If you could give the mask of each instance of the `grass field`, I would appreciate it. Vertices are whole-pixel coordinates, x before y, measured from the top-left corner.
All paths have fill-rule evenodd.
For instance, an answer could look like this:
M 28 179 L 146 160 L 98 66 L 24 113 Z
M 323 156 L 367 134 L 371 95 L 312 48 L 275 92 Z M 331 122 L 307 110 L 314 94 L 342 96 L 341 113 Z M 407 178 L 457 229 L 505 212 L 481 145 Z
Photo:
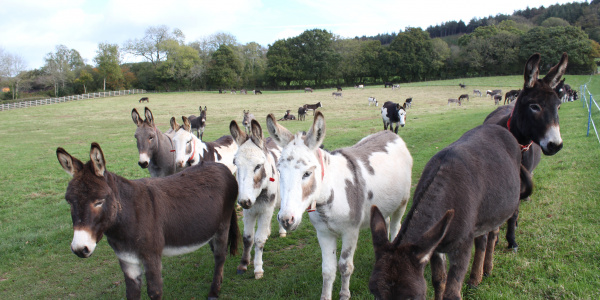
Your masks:
M 130 116 L 133 107 L 143 110 L 137 96 L 123 96 L 0 112 L 0 185 L 0 294 L 2 299 L 116 299 L 125 297 L 124 279 L 115 255 L 105 240 L 100 241 L 92 257 L 81 259 L 72 254 L 69 247 L 72 238 L 71 217 L 63 195 L 70 177 L 60 167 L 54 151 L 60 146 L 81 160 L 88 161 L 90 142 L 98 142 L 104 151 L 108 170 L 130 179 L 150 176 L 137 165 L 138 156 L 134 135 L 135 127 Z M 554 156 L 543 158 L 534 175 L 535 189 L 530 201 L 522 203 L 517 237 L 520 247 L 517 254 L 504 250 L 506 242 L 501 238 L 492 275 L 484 279 L 477 289 L 463 288 L 463 296 L 468 299 L 600 299 L 600 293 L 600 184 L 600 145 L 594 136 L 586 137 L 587 114 L 580 101 L 563 104 L 559 112 L 565 148 Z M 296 110 L 301 104 L 322 102 L 327 129 L 324 145 L 329 150 L 352 145 L 367 135 L 383 129 L 379 109 L 368 105 L 367 96 L 374 96 L 382 103 L 387 100 L 403 103 L 405 98 L 413 97 L 413 108 L 408 110 L 407 124 L 398 134 L 405 140 L 414 160 L 412 181 L 415 186 L 427 161 L 437 152 L 483 121 L 495 107 L 489 97 L 473 97 L 462 106 L 447 105 L 447 100 L 476 89 L 484 91 L 492 88 L 507 91 L 522 86 L 522 76 L 509 76 L 403 84 L 398 92 L 378 86 L 359 90 L 351 88 L 344 89 L 342 99 L 333 99 L 328 88 L 306 94 L 302 91 L 266 92 L 262 95 L 220 95 L 213 92 L 150 94 L 150 107 L 161 130 L 167 131 L 170 116 L 197 114 L 199 104 L 208 108 L 205 140 L 210 141 L 228 133 L 228 124 L 233 118 L 241 122 L 242 110 L 249 109 L 263 126 L 268 112 L 281 117 L 286 109 Z M 235 275 L 240 256 L 228 257 L 221 293 L 221 299 L 317 299 L 321 291 L 321 255 L 314 229 L 306 217 L 300 227 L 285 238 L 278 238 L 274 217 L 272 234 L 264 249 L 265 277 L 256 281 L 251 271 L 244 275 Z M 212 277 L 213 258 L 207 246 L 198 251 L 184 256 L 163 258 L 164 298 L 201 299 L 206 297 Z M 367 287 L 374 260 L 370 231 L 363 230 L 360 237 L 350 289 L 354 299 L 372 299 Z M 292 131 L 308 130 L 313 118 L 310 112 L 305 122 L 291 121 L 282 124 Z M 589 77 L 567 76 L 567 83 L 574 87 L 589 81 Z M 593 93 L 600 96 L 600 78 L 596 75 L 589 84 Z M 335 300 L 340 289 L 339 274 L 333 291 Z M 458 81 L 467 84 L 467 90 L 458 88 Z M 431 285 L 427 292 L 432 296 Z

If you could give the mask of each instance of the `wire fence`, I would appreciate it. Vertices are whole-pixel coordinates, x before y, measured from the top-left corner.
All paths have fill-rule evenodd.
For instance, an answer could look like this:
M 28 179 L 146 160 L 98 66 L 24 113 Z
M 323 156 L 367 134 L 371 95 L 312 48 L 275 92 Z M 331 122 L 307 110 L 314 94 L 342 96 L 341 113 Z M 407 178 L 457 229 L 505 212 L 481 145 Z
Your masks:
M 146 90 L 140 89 L 135 89 L 131 90 L 114 91 L 106 92 L 100 92 L 69 96 L 53 98 L 38 100 L 27 101 L 5 104 L 0 104 L 0 111 L 4 111 L 14 109 L 32 107 L 44 105 L 74 101 L 88 99 L 110 97 L 127 95 L 138 94 L 142 94 L 146 93 Z
M 586 108 L 587 106 L 588 116 L 587 132 L 586 136 L 589 136 L 590 128 L 594 128 L 593 129 L 600 144 L 600 136 L 597 129 L 593 118 L 600 116 L 600 107 L 589 90 L 586 83 L 580 87 L 580 93 L 582 96 L 583 107 Z

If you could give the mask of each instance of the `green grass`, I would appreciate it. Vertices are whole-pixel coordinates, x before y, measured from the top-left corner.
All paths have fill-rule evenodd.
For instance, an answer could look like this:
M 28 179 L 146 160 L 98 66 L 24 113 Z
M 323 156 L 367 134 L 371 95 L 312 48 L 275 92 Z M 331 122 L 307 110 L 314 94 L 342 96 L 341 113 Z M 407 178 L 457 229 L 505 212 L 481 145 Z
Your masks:
M 80 260 L 68 249 L 72 238 L 70 213 L 64 195 L 69 178 L 57 162 L 55 150 L 61 146 L 78 158 L 87 160 L 91 142 L 98 142 L 104 151 L 108 170 L 131 179 L 147 177 L 148 173 L 137 165 L 137 147 L 133 136 L 135 128 L 130 116 L 132 108 L 144 109 L 137 101 L 138 95 L 75 102 L 0 112 L 0 185 L 0 293 L 3 299 L 98 299 L 125 298 L 125 284 L 116 257 L 105 240 L 100 241 L 92 257 Z M 476 289 L 463 288 L 463 296 L 468 299 L 552 299 L 563 298 L 600 299 L 600 239 L 598 231 L 599 208 L 600 146 L 595 137 L 586 137 L 587 115 L 580 101 L 563 104 L 559 113 L 565 148 L 554 156 L 543 158 L 534 175 L 535 190 L 531 201 L 522 203 L 517 237 L 520 247 L 517 254 L 503 250 L 507 242 L 502 238 L 496 253 L 494 272 Z M 522 76 L 509 76 L 403 84 L 399 91 L 372 86 L 362 90 L 344 89 L 342 99 L 332 99 L 330 90 L 317 90 L 313 93 L 295 92 L 267 92 L 263 95 L 221 95 L 214 93 L 184 93 L 150 94 L 150 107 L 161 131 L 167 130 L 170 117 L 195 114 L 199 105 L 209 107 L 205 140 L 213 140 L 228 133 L 228 124 L 233 118 L 241 122 L 242 110 L 249 109 L 263 125 L 267 112 L 282 117 L 286 109 L 296 110 L 301 104 L 322 102 L 327 125 L 325 147 L 330 150 L 354 144 L 366 135 L 383 129 L 378 108 L 367 106 L 367 96 L 374 96 L 382 103 L 387 100 L 402 102 L 405 98 L 413 97 L 413 108 L 408 111 L 407 126 L 398 130 L 414 158 L 413 187 L 417 183 L 425 164 L 434 154 L 483 121 L 495 107 L 489 97 L 474 97 L 462 106 L 447 105 L 447 99 L 474 90 L 501 89 L 505 91 L 522 86 Z M 240 257 L 228 257 L 221 294 L 222 299 L 275 299 L 318 298 L 321 290 L 321 255 L 314 229 L 305 217 L 303 224 L 286 238 L 277 237 L 276 223 L 273 219 L 273 233 L 266 245 L 264 257 L 265 278 L 256 281 L 251 271 L 241 276 L 234 274 Z M 193 254 L 163 258 L 164 298 L 206 298 L 212 276 L 213 258 L 206 246 Z M 354 299 L 372 299 L 367 286 L 374 261 L 370 231 L 361 232 L 350 289 Z M 308 130 L 313 118 L 309 112 L 306 122 L 291 121 L 282 123 L 291 131 Z M 589 80 L 587 76 L 567 76 L 567 82 L 575 88 Z M 600 79 L 596 75 L 588 86 L 600 98 Z M 339 275 L 334 287 L 334 299 L 338 298 Z M 467 84 L 467 90 L 458 88 L 458 81 Z M 428 270 L 425 278 L 430 281 Z

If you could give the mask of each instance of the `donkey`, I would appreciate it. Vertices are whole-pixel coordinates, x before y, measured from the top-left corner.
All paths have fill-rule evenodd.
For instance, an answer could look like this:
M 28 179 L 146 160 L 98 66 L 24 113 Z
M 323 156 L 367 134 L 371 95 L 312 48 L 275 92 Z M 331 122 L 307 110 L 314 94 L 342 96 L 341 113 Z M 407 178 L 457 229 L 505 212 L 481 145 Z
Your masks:
M 558 110 L 561 104 L 560 98 L 556 93 L 556 88 L 561 82 L 560 78 L 564 75 L 568 62 L 568 55 L 564 52 L 559 63 L 552 68 L 543 79 L 539 79 L 539 72 L 540 54 L 535 54 L 530 57 L 525 65 L 524 78 L 524 87 L 518 95 L 516 100 L 508 105 L 500 107 L 495 110 L 486 117 L 483 124 L 497 124 L 508 129 L 518 141 L 522 149 L 522 163 L 531 174 L 542 159 L 540 154 L 553 155 L 562 149 L 563 143 L 560 132 Z M 508 247 L 516 251 L 518 247 L 515 238 L 515 232 L 518 215 L 518 209 L 508 223 L 506 236 Z
M 255 279 L 260 279 L 264 275 L 262 255 L 265 244 L 270 234 L 271 228 L 271 221 L 275 208 L 280 206 L 281 199 L 279 193 L 279 174 L 275 168 L 281 153 L 281 148 L 274 143 L 271 138 L 264 139 L 261 126 L 255 119 L 251 121 L 251 135 L 246 135 L 239 127 L 236 121 L 231 121 L 229 128 L 232 136 L 239 147 L 234 159 L 234 163 L 237 168 L 237 179 L 239 190 L 238 202 L 243 208 L 244 231 L 243 236 L 244 248 L 240 264 L 237 269 L 238 274 L 246 273 L 251 257 L 251 251 L 253 244 L 255 245 L 254 270 Z M 287 233 L 280 223 L 279 228 L 279 237 L 285 237 Z
M 286 110 L 286 112 L 284 116 L 277 121 L 281 121 L 294 120 L 297 118 L 294 115 L 290 114 L 290 111 L 292 110 Z
M 340 92 L 332 92 L 332 95 L 335 99 L 339 98 L 343 98 L 343 94 Z
M 499 105 L 502 100 L 502 95 L 500 94 L 497 94 L 493 95 L 494 104 L 497 105 Z
M 304 90 L 305 93 L 309 92 L 312 93 L 313 91 L 313 89 L 309 87 L 305 87 Z
M 474 95 L 478 95 L 480 98 L 482 95 L 482 94 L 480 90 L 478 89 L 474 89 L 473 92 Z
M 461 83 L 459 83 L 459 85 L 461 89 L 465 89 L 466 87 L 466 85 Z
M 306 113 L 306 108 L 304 107 L 299 107 L 298 110 L 298 120 L 301 121 L 305 121 Z
M 195 165 L 202 161 L 212 161 L 221 163 L 225 165 L 230 169 L 231 173 L 235 174 L 236 168 L 233 162 L 233 158 L 238 148 L 232 137 L 228 135 L 224 136 L 213 142 L 204 142 L 192 134 L 189 120 L 182 115 L 183 125 L 178 125 L 174 117 L 171 118 L 170 124 L 175 134 L 173 138 L 174 150 L 176 158 L 175 162 L 178 167 L 183 168 Z
M 249 135 L 251 128 L 250 129 L 251 120 L 255 119 L 254 118 L 254 115 L 250 113 L 250 111 L 243 110 L 243 117 L 242 124 L 244 127 L 247 135 L 248 133 Z
M 388 125 L 391 132 L 394 124 L 396 124 L 394 131 L 397 135 L 398 131 L 398 123 L 402 127 L 404 127 L 406 122 L 406 111 L 404 106 L 402 106 L 398 103 L 394 103 L 390 101 L 386 101 L 383 105 L 381 109 L 382 121 L 383 119 L 384 130 L 387 130 Z
M 147 97 L 143 97 L 139 99 L 139 103 L 145 102 L 149 103 L 149 98 Z
M 368 103 L 370 107 L 372 105 L 370 104 L 375 104 L 375 106 L 378 106 L 378 103 L 376 98 L 374 97 L 368 97 Z
M 200 115 L 197 117 L 193 115 L 189 116 L 188 118 L 190 121 L 191 126 L 192 130 L 196 130 L 198 139 L 202 139 L 206 123 L 206 113 L 207 109 L 206 106 L 205 106 L 203 111 L 202 106 L 199 106 Z
M 145 117 L 144 121 L 134 107 L 131 114 L 133 122 L 138 126 L 135 133 L 139 155 L 139 159 L 138 163 L 141 168 L 148 168 L 151 177 L 164 177 L 176 173 L 178 169 L 175 164 L 175 155 L 171 151 L 173 147 L 172 139 L 174 132 L 170 130 L 166 134 L 162 132 L 156 127 L 152 113 L 148 107 L 145 107 Z
M 411 97 L 406 99 L 404 105 L 403 103 L 403 107 L 406 109 L 407 108 L 411 108 L 412 106 L 412 102 L 413 98 Z
M 314 116 L 315 114 L 315 112 L 318 108 L 323 107 L 321 103 L 322 102 L 319 102 L 315 104 L 306 104 L 303 106 L 306 110 L 307 111 L 312 110 Z
M 531 193 L 531 178 L 526 169 L 521 166 L 521 155 L 517 141 L 508 131 L 497 125 L 486 124 L 477 127 L 467 132 L 458 140 L 436 154 L 426 165 L 415 191 L 411 207 L 393 244 L 389 242 L 384 217 L 375 206 L 371 209 L 371 228 L 376 261 L 369 283 L 369 288 L 377 299 L 425 299 L 426 289 L 424 270 L 427 263 L 431 261 L 432 282 L 435 290 L 435 299 L 461 299 L 460 293 L 471 255 L 473 241 L 476 249 L 469 285 L 475 286 L 480 283 L 483 273 L 488 274 L 492 271 L 494 246 L 499 226 L 511 216 L 519 204 L 519 198 Z M 450 267 L 447 274 L 444 253 L 450 258 Z
M 468 102 L 469 100 L 469 95 L 467 94 L 461 94 L 458 98 L 458 100 L 459 100 L 462 102 L 465 98 Z
M 215 266 L 212 284 L 208 295 L 209 299 L 217 299 L 222 282 L 224 266 L 228 245 L 231 256 L 237 253 L 239 234 L 235 205 L 238 189 L 235 178 L 224 165 L 208 162 L 164 178 L 146 178 L 135 180 L 128 180 L 107 170 L 103 152 L 97 143 L 91 143 L 90 160 L 85 164 L 59 147 L 55 153 L 63 169 L 72 176 L 64 197 L 71 207 L 74 235 L 71 245 L 72 252 L 82 258 L 90 257 L 104 234 L 117 257 L 125 278 L 127 299 L 141 299 L 142 270 L 145 271 L 148 296 L 152 299 L 161 299 L 163 289 L 161 257 L 190 253 L 209 242 L 214 255 Z
M 449 98 L 448 101 L 447 105 L 450 105 L 452 103 L 457 103 L 459 107 L 460 105 L 461 107 L 461 100 L 459 99 L 453 98 Z
M 504 105 L 509 104 L 517 98 L 521 90 L 511 90 L 505 94 L 504 101 Z
M 325 137 L 325 118 L 321 112 L 317 112 L 313 124 L 308 132 L 294 134 L 276 122 L 275 118 L 271 113 L 267 118 L 267 127 L 271 137 L 283 149 L 277 167 L 280 174 L 281 208 L 277 216 L 279 223 L 288 231 L 297 229 L 302 220 L 303 212 L 309 207 L 309 218 L 317 232 L 317 236 L 322 252 L 322 266 L 323 282 L 321 299 L 331 299 L 333 285 L 336 275 L 337 238 L 342 237 L 342 247 L 338 265 L 342 281 L 340 295 L 341 300 L 350 298 L 349 282 L 354 269 L 353 258 L 356 248 L 359 230 L 368 226 L 370 217 L 368 211 L 371 205 L 375 204 L 382 208 L 383 215 L 391 218 L 390 223 L 392 238 L 396 235 L 409 198 L 411 183 L 412 158 L 403 140 L 395 134 L 388 131 L 381 131 L 366 137 L 353 146 L 339 149 L 330 153 L 320 148 Z

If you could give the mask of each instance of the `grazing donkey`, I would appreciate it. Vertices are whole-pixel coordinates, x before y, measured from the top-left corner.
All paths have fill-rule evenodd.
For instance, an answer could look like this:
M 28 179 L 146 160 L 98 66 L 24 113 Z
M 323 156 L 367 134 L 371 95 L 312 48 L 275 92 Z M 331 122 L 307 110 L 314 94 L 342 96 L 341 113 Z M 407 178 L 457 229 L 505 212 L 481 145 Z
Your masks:
M 407 108 L 411 108 L 412 106 L 412 102 L 413 98 L 411 97 L 406 99 L 404 105 L 403 103 L 403 107 L 406 109 Z
M 369 210 L 371 205 L 375 204 L 382 208 L 383 216 L 391 216 L 390 225 L 392 238 L 396 235 L 409 198 L 411 182 L 412 158 L 403 140 L 395 134 L 388 131 L 382 131 L 366 137 L 353 146 L 336 150 L 330 153 L 319 148 L 325 137 L 325 119 L 321 112 L 316 113 L 312 127 L 306 134 L 300 133 L 294 134 L 276 122 L 275 118 L 271 113 L 267 118 L 268 131 L 275 142 L 283 149 L 277 167 L 280 175 L 281 208 L 278 214 L 278 221 L 288 231 L 296 229 L 301 222 L 304 211 L 310 207 L 308 215 L 317 232 L 317 236 L 322 252 L 322 265 L 323 283 L 321 299 L 331 299 L 333 284 L 336 277 L 336 269 L 339 268 L 341 275 L 341 284 L 340 299 L 350 299 L 349 282 L 354 269 L 353 258 L 356 248 L 359 230 L 368 226 L 370 217 Z M 336 266 L 337 237 L 342 238 L 342 247 L 339 261 Z
M 202 139 L 206 123 L 206 113 L 207 109 L 205 105 L 204 109 L 204 111 L 200 105 L 199 107 L 200 114 L 198 118 L 194 115 L 190 115 L 188 118 L 190 121 L 191 126 L 192 130 L 196 130 L 198 138 Z
M 217 299 L 221 286 L 228 245 L 230 255 L 235 255 L 238 247 L 239 233 L 235 205 L 238 189 L 235 178 L 224 165 L 209 162 L 187 169 L 182 172 L 163 178 L 148 178 L 129 180 L 108 171 L 103 152 L 98 144 L 92 143 L 89 161 L 85 164 L 73 157 L 62 148 L 56 150 L 58 160 L 65 171 L 72 176 L 66 191 L 65 200 L 70 203 L 74 234 L 71 249 L 73 253 L 82 258 L 90 257 L 104 234 L 117 257 L 125 278 L 127 299 L 141 299 L 142 271 L 145 271 L 148 297 L 152 299 L 161 299 L 163 290 L 161 259 L 163 255 L 171 256 L 189 253 L 209 243 L 213 251 L 215 263 L 213 279 L 208 295 L 209 299 Z
M 404 127 L 406 122 L 406 111 L 404 106 L 400 106 L 399 103 L 395 103 L 388 101 L 383 104 L 381 112 L 384 128 L 386 131 L 389 125 L 390 131 L 392 131 L 393 125 L 396 124 L 394 131 L 397 135 L 398 131 L 398 123 L 402 127 Z
M 147 97 L 143 97 L 139 99 L 139 103 L 145 102 L 149 103 L 149 98 Z
M 466 87 L 466 85 L 461 83 L 459 83 L 459 85 L 461 89 L 465 89 Z
M 474 89 L 473 92 L 474 95 L 478 95 L 480 98 L 482 95 L 482 94 L 480 90 L 476 89 Z
M 492 96 L 494 97 L 493 98 L 495 105 L 499 105 L 502 100 L 502 95 L 500 94 L 496 94 Z
M 312 110 L 314 116 L 316 110 L 321 107 L 323 107 L 321 103 L 322 102 L 319 102 L 315 104 L 306 104 L 303 106 L 306 110 L 307 111 Z
M 486 117 L 483 124 L 497 124 L 508 129 L 518 141 L 522 149 L 522 163 L 527 170 L 532 173 L 540 161 L 542 152 L 546 155 L 553 155 L 562 149 L 563 143 L 560 132 L 558 110 L 561 104 L 560 98 L 556 93 L 557 86 L 562 82 L 560 78 L 564 75 L 568 62 L 568 55 L 564 52 L 559 63 L 552 68 L 543 79 L 539 79 L 539 72 L 540 54 L 535 54 L 530 57 L 525 65 L 524 78 L 524 87 L 518 95 L 516 100 L 508 105 L 500 107 L 495 110 Z M 506 235 L 508 247 L 516 251 L 518 247 L 515 238 L 515 232 L 518 216 L 518 209 L 508 223 Z
M 504 105 L 509 104 L 517 98 L 521 90 L 512 90 L 508 92 L 505 95 L 504 101 Z
M 178 167 L 183 168 L 195 165 L 202 161 L 212 161 L 221 163 L 225 165 L 230 169 L 231 173 L 235 174 L 236 168 L 233 162 L 233 157 L 237 151 L 238 147 L 232 137 L 228 135 L 224 136 L 213 142 L 204 142 L 192 134 L 191 130 L 191 126 L 188 119 L 182 115 L 183 125 L 178 125 L 174 117 L 171 118 L 170 124 L 175 134 L 173 138 L 174 150 L 176 158 L 175 162 Z
M 372 105 L 370 104 L 375 104 L 375 106 L 378 106 L 378 102 L 375 97 L 368 97 L 368 103 L 370 107 Z
M 332 96 L 336 99 L 339 98 L 343 98 L 343 96 L 341 92 L 332 92 Z
M 511 216 L 519 204 L 519 198 L 531 193 L 531 178 L 526 169 L 521 166 L 521 156 L 518 143 L 508 131 L 497 125 L 481 125 L 464 134 L 461 138 L 436 154 L 426 165 L 415 191 L 412 205 L 393 244 L 389 242 L 384 218 L 375 205 L 371 210 L 371 225 L 376 261 L 368 286 L 377 299 L 425 299 L 427 286 L 424 277 L 424 270 L 427 263 L 431 261 L 432 282 L 435 290 L 435 299 L 461 299 L 460 293 L 471 255 L 472 245 L 475 241 L 475 255 L 469 284 L 476 287 L 481 281 L 483 273 L 488 274 L 492 271 L 494 246 L 499 226 Z M 446 272 L 445 253 L 450 258 L 450 269 Z
M 145 118 L 143 121 L 135 108 L 132 109 L 132 120 L 137 126 L 135 133 L 139 155 L 139 159 L 138 163 L 141 168 L 148 168 L 151 177 L 164 177 L 175 173 L 179 171 L 175 164 L 175 154 L 171 152 L 173 148 L 172 138 L 174 133 L 171 129 L 167 133 L 163 133 L 156 127 L 152 113 L 148 107 L 145 107 Z
M 244 127 L 247 135 L 248 133 L 249 135 L 251 128 L 250 129 L 251 121 L 252 120 L 254 119 L 254 115 L 249 112 L 250 111 L 243 110 L 243 117 L 242 124 Z
M 306 112 L 306 108 L 304 107 L 299 107 L 298 110 L 298 119 L 299 121 L 303 121 L 305 120 Z
M 235 120 L 230 122 L 230 131 L 239 148 L 235 156 L 234 163 L 237 168 L 237 178 L 239 190 L 238 202 L 243 208 L 244 231 L 243 236 L 244 248 L 240 264 L 237 269 L 238 274 L 246 273 L 251 257 L 251 251 L 253 244 L 255 245 L 254 272 L 255 279 L 260 279 L 264 275 L 262 255 L 265 244 L 271 232 L 271 221 L 275 208 L 280 206 L 281 199 L 279 193 L 279 174 L 276 170 L 276 165 L 281 153 L 281 148 L 274 143 L 271 138 L 264 139 L 261 126 L 255 119 L 251 121 L 251 135 L 246 135 L 239 127 Z M 279 224 L 279 237 L 286 237 L 286 230 Z
M 312 93 L 313 91 L 313 89 L 309 87 L 305 87 L 304 91 L 305 93 L 308 92 Z
M 448 104 L 446 105 L 450 105 L 452 103 L 457 103 L 459 107 L 460 105 L 461 107 L 461 101 L 460 99 L 450 98 L 448 100 Z
M 468 102 L 469 100 L 469 95 L 467 94 L 463 94 L 459 96 L 458 100 L 462 102 L 465 98 Z

